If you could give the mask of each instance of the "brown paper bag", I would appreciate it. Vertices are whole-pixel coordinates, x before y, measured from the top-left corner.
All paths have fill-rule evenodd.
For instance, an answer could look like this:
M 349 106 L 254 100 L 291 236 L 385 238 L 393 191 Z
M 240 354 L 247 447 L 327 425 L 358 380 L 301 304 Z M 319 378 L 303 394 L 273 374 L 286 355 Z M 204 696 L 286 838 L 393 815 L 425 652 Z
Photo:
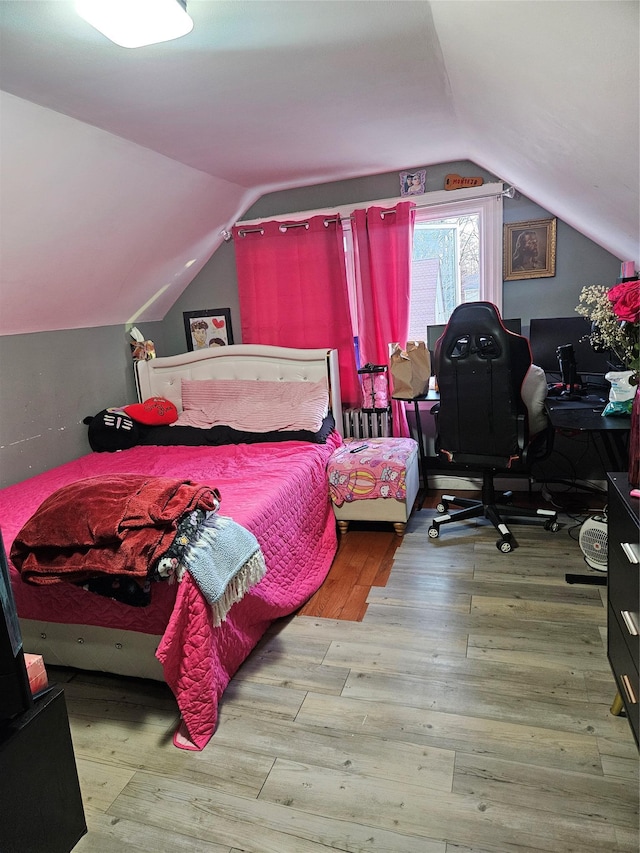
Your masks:
M 427 394 L 431 372 L 430 354 L 424 341 L 408 341 L 404 351 L 397 342 L 390 345 L 390 355 L 389 360 L 393 391 L 393 398 L 410 399 Z

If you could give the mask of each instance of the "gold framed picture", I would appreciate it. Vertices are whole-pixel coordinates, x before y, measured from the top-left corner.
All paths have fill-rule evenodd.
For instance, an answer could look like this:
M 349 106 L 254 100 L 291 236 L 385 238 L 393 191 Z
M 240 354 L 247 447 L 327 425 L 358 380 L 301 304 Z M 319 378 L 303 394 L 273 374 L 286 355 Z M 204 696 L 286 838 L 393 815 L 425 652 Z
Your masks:
M 556 232 L 557 218 L 504 224 L 504 262 L 503 277 L 505 281 L 536 278 L 553 277 L 556 273 Z

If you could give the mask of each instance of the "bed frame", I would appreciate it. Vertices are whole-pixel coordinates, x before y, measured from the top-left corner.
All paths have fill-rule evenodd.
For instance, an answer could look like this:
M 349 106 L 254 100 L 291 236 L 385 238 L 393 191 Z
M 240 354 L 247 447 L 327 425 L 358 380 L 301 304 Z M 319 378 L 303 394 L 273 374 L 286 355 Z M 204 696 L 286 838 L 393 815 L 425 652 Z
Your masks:
M 141 402 L 153 396 L 160 396 L 170 400 L 181 412 L 181 380 L 222 379 L 246 379 L 268 381 L 326 381 L 329 390 L 330 408 L 334 418 L 336 431 L 343 435 L 342 411 L 337 349 L 301 349 L 249 344 L 240 344 L 184 353 L 179 355 L 135 362 L 135 373 L 137 394 Z
M 251 379 L 267 381 L 326 381 L 329 392 L 330 406 L 338 432 L 343 433 L 337 349 L 297 349 L 259 345 L 240 344 L 135 362 L 136 389 L 141 402 L 153 396 L 161 396 L 171 400 L 181 411 L 181 379 Z M 43 655 L 47 663 L 164 681 L 162 666 L 154 655 L 162 637 L 137 632 L 92 626 L 21 620 L 24 647 L 35 653 Z

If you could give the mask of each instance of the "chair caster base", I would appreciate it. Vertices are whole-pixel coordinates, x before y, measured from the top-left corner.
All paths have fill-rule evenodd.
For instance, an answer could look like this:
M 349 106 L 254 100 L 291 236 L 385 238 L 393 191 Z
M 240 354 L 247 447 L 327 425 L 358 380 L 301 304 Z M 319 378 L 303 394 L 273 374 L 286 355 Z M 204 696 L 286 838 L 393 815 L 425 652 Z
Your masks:
M 496 544 L 497 549 L 502 553 L 512 553 L 514 546 L 512 539 L 507 537 L 505 537 L 498 540 Z

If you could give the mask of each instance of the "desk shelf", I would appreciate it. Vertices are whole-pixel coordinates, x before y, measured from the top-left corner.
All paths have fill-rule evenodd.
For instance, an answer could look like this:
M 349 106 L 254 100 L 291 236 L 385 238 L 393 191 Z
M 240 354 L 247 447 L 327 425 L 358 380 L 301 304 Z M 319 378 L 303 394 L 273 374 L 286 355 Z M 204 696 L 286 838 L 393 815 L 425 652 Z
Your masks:
M 398 402 L 411 403 L 414 407 L 419 456 L 419 467 L 421 483 L 421 490 L 418 497 L 418 509 L 421 508 L 427 488 L 427 459 L 426 455 L 420 410 L 419 405 L 422 402 L 430 402 L 435 403 L 440 400 L 438 392 L 430 390 L 425 394 L 417 396 L 413 398 L 407 398 L 391 397 Z

